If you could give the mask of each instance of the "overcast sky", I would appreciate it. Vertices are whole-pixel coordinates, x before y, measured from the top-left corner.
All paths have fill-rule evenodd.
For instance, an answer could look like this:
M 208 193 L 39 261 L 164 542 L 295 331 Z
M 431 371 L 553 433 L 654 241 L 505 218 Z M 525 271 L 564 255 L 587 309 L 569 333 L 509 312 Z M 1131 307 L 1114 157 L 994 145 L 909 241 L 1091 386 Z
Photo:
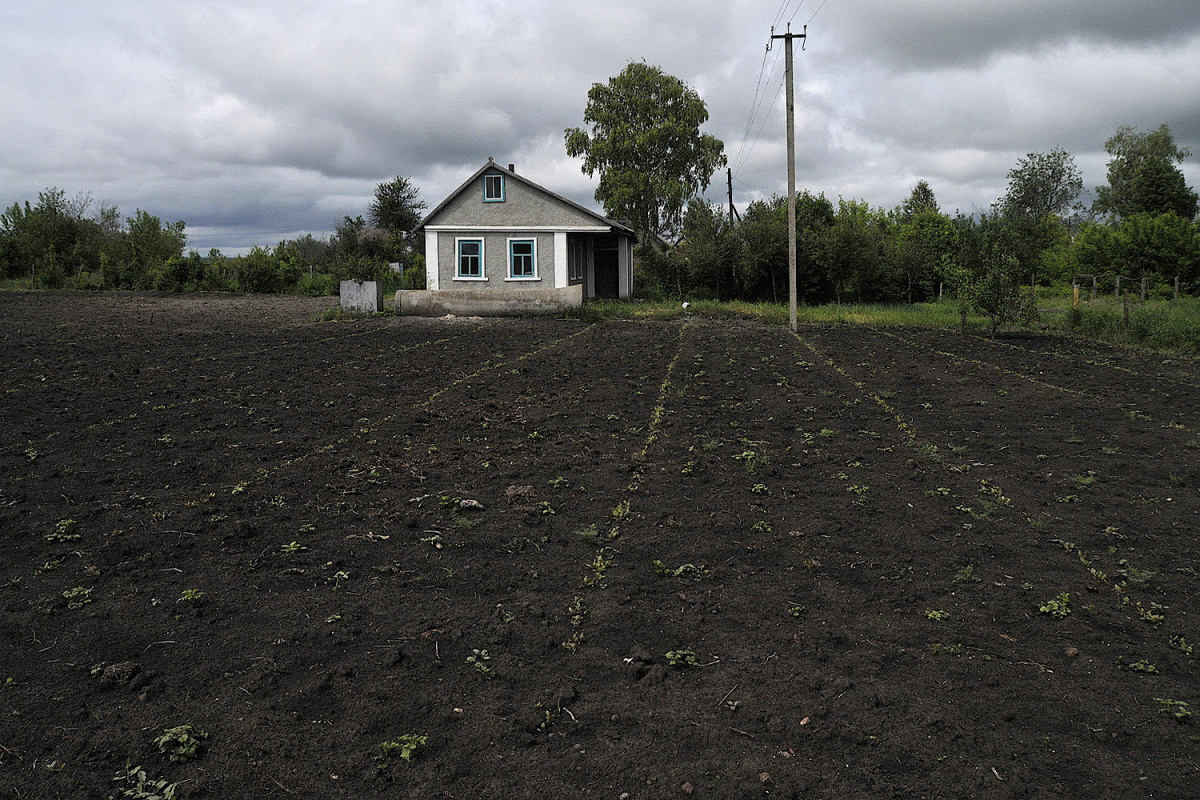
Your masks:
M 723 140 L 734 175 L 735 205 L 787 191 L 782 42 L 766 53 L 771 25 L 809 31 L 806 48 L 796 50 L 798 184 L 801 188 L 893 208 L 924 178 L 946 212 L 985 209 L 1003 193 L 1008 172 L 1022 155 L 1062 147 L 1075 155 L 1089 191 L 1105 180 L 1104 142 L 1123 124 L 1150 130 L 1166 122 L 1180 144 L 1198 153 L 1184 167 L 1190 186 L 1200 187 L 1200 1 L 1191 0 L 528 0 L 5 0 L 0 3 L 0 205 L 33 199 L 47 186 L 90 195 L 131 215 L 137 207 L 187 226 L 190 247 L 235 252 L 309 232 L 326 236 L 344 215 L 365 214 L 375 186 L 399 174 L 412 179 L 431 208 L 491 157 L 543 185 L 593 208 L 594 183 L 564 151 L 563 129 L 581 125 L 587 92 L 637 59 L 659 66 L 701 93 L 711 116 L 703 130 Z M 724 201 L 724 173 L 716 175 L 708 197 Z

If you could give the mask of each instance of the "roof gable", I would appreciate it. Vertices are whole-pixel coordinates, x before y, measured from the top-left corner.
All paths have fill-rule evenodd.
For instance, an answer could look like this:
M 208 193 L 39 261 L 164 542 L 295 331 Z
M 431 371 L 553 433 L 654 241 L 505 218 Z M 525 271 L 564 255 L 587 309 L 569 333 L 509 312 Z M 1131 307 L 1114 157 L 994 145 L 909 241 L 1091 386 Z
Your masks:
M 617 232 L 632 236 L 634 232 L 629 228 L 549 190 L 489 159 L 487 163 L 431 211 L 417 227 L 418 231 L 430 225 L 482 224 L 513 227 L 528 226 L 559 225 L 566 227 L 603 225 Z M 486 173 L 502 175 L 506 185 L 504 202 L 486 202 L 483 196 L 483 177 Z

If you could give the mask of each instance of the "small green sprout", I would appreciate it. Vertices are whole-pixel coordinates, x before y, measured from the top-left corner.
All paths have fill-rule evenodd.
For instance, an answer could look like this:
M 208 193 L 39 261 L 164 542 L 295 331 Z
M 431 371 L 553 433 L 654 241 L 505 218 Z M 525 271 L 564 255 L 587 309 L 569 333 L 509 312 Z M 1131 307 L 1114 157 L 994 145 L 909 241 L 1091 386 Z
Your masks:
M 493 669 L 486 663 L 492 659 L 487 650 L 473 649 L 471 655 L 467 656 L 466 663 L 486 679 L 491 679 L 493 676 Z
M 390 758 L 394 753 L 407 762 L 411 762 L 421 748 L 426 746 L 428 737 L 423 735 L 405 734 L 392 741 L 386 741 L 379 744 L 379 752 L 373 759 L 380 764 L 380 769 L 385 769 L 390 766 Z
M 1161 705 L 1160 712 L 1171 715 L 1180 723 L 1186 722 L 1192 715 L 1187 702 L 1166 698 L 1154 698 Z
M 80 540 L 81 536 L 73 531 L 76 521 L 72 519 L 65 519 L 56 522 L 54 531 L 45 536 L 46 541 L 55 542 L 63 542 Z
M 119 794 L 110 795 L 110 800 L 175 800 L 177 784 L 169 783 L 164 779 L 153 779 L 148 777 L 144 769 L 140 766 L 129 767 L 128 762 L 125 771 L 117 774 L 112 780 L 125 783 L 125 787 L 119 789 Z
M 184 763 L 197 757 L 202 744 L 202 740 L 208 738 L 208 734 L 190 724 L 185 724 L 173 728 L 167 729 L 154 742 L 160 753 L 167 755 L 172 763 Z
M 952 578 L 953 583 L 963 584 L 973 582 L 977 582 L 980 580 L 975 574 L 974 568 L 972 564 L 967 564 L 958 570 Z
M 1060 618 L 1064 618 L 1071 613 L 1069 602 L 1070 598 L 1070 593 L 1064 592 L 1054 598 L 1046 601 L 1038 607 L 1041 613 Z
M 68 600 L 68 609 L 75 610 L 93 602 L 91 596 L 92 588 L 75 587 L 74 588 L 63 591 L 62 596 Z
M 669 651 L 664 655 L 669 665 L 681 668 L 698 666 L 697 656 L 692 650 L 678 650 Z
M 705 577 L 711 573 L 710 568 L 704 564 L 697 565 L 690 563 L 686 563 L 674 568 L 670 568 L 663 562 L 659 560 L 654 560 L 653 565 L 656 574 L 661 577 L 676 577 L 691 576 L 698 579 Z

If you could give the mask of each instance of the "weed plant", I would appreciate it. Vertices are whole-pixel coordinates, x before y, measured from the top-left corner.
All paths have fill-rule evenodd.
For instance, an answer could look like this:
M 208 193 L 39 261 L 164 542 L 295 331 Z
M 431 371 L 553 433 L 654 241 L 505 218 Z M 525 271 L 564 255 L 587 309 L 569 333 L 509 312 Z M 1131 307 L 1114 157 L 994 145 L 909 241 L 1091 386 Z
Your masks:
M 198 756 L 203 740 L 208 738 L 208 734 L 190 724 L 185 724 L 173 728 L 167 729 L 154 742 L 160 753 L 167 755 L 172 763 L 185 763 L 194 759 Z

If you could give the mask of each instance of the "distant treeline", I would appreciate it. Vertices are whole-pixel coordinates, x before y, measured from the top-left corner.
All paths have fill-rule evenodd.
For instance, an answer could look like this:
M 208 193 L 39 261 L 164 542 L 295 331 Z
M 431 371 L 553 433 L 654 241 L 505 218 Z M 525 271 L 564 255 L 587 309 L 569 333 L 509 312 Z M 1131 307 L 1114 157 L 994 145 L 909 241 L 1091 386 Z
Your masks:
M 0 279 L 40 288 L 126 289 L 176 291 L 233 291 L 321 295 L 335 292 L 339 280 L 350 278 L 373 278 L 383 281 L 386 289 L 425 286 L 424 258 L 412 245 L 411 228 L 419 222 L 423 205 L 406 179 L 399 178 L 378 186 L 368 221 L 361 216 L 343 218 L 328 241 L 307 235 L 269 247 L 255 247 L 247 255 L 227 256 L 214 249 L 203 255 L 186 247 L 185 222 L 166 222 L 140 209 L 126 219 L 115 206 L 101 205 L 96 209 L 87 193 L 68 198 L 62 190 L 52 188 L 39 193 L 36 203 L 15 203 L 0 215 Z M 403 275 L 389 268 L 392 263 L 402 264 Z
M 1082 282 L 1111 292 L 1120 277 L 1136 292 L 1145 277 L 1158 295 L 1173 295 L 1176 278 L 1185 293 L 1200 290 L 1200 223 L 1195 222 L 1198 201 L 1178 166 L 1191 152 L 1176 145 L 1166 125 L 1148 133 L 1125 127 L 1107 142 L 1109 184 L 1098 188 L 1096 203 L 1086 209 L 1078 203 L 1083 183 L 1073 157 L 1061 149 L 1026 155 L 1010 172 L 1008 190 L 986 212 L 943 214 L 929 185 L 921 180 L 899 207 L 889 210 L 869 207 L 867 203 L 802 194 L 797 198 L 798 294 L 802 302 L 913 302 L 935 299 L 944 288 L 958 296 L 994 287 L 1065 282 L 1084 275 Z M 754 202 L 731 222 L 725 209 L 694 199 L 685 213 L 678 247 L 643 251 L 641 287 L 661 295 L 710 299 L 786 302 L 788 291 L 788 234 L 786 198 Z
M 962 302 L 964 311 L 981 310 L 1001 319 L 1020 314 L 1028 299 L 1018 288 L 1073 280 L 1111 291 L 1121 278 L 1130 289 L 1146 280 L 1155 295 L 1200 292 L 1200 223 L 1196 223 L 1197 199 L 1178 166 L 1192 153 L 1176 145 L 1166 125 L 1148 133 L 1124 126 L 1107 142 L 1108 180 L 1089 209 L 1079 203 L 1083 183 L 1073 157 L 1062 149 L 1026 155 L 1009 173 L 1007 193 L 984 212 L 950 215 L 942 212 L 928 182 L 920 181 L 901 205 L 888 211 L 860 202 L 803 193 L 797 199 L 798 291 L 800 302 L 918 302 L 937 298 L 945 291 Z M 422 241 L 412 236 L 426 206 L 408 179 L 399 177 L 378 185 L 366 216 L 344 217 L 328 241 L 308 235 L 234 257 L 187 250 L 184 222 L 166 223 L 141 209 L 126 219 L 111 205 L 93 209 L 88 194 L 70 198 L 55 188 L 40 193 L 36 203 L 14 204 L 0 215 L 0 279 L 32 286 L 185 291 L 198 290 L 326 294 L 335 291 L 339 280 L 350 277 L 382 279 L 386 289 L 425 287 Z M 695 198 L 688 207 L 669 247 L 653 236 L 654 245 L 639 248 L 634 292 L 650 297 L 786 302 L 788 295 L 788 231 L 786 199 L 775 197 L 752 203 L 732 220 L 722 207 Z M 398 261 L 404 265 L 403 278 L 387 266 Z

